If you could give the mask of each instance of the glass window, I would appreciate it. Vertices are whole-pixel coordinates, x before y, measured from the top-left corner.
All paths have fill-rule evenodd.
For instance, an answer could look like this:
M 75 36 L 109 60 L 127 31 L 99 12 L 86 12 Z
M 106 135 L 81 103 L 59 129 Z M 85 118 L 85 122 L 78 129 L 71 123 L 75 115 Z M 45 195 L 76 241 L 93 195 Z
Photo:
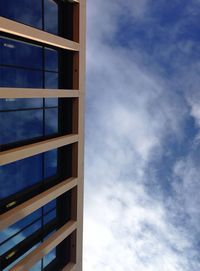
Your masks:
M 44 159 L 44 163 L 45 167 L 44 170 L 44 174 L 45 178 L 47 178 L 51 176 L 53 176 L 57 174 L 57 150 L 51 150 L 53 151 L 49 151 L 45 153 Z
M 3 231 L 0 232 L 0 245 L 7 239 L 19 232 L 21 230 L 40 218 L 42 214 L 42 210 L 40 209 L 39 209 L 16 223 L 12 225 L 8 228 Z
M 1 255 L 5 253 L 9 250 L 13 248 L 13 247 L 21 242 L 35 232 L 39 229 L 40 229 L 42 225 L 41 222 L 41 218 L 40 220 L 32 224 L 27 228 L 22 231 L 18 234 L 14 236 L 2 245 L 0 247 L 0 253 Z
M 39 182 L 42 180 L 42 155 L 38 155 L 28 158 L 11 163 L 0 167 L 0 199 L 2 199 L 14 194 Z M 33 170 L 34 168 L 38 170 Z M 15 176 L 14 178 L 12 177 Z
M 5 87 L 34 88 L 42 88 L 43 86 L 43 82 L 42 71 L 29 70 L 20 68 L 6 67 L 2 67 L 1 65 L 0 70 L 0 86 Z
M 33 108 L 39 108 L 43 107 L 43 99 L 35 98 L 27 98 L 29 99 L 22 98 L 18 98 L 16 99 L 12 98 L 8 98 L 6 99 L 0 99 L 0 111 L 3 110 L 14 110 L 18 109 Z
M 30 139 L 36 137 L 42 136 L 43 134 L 43 110 L 36 110 L 20 111 L 0 112 L 1 133 L 0 134 L 0 145 L 2 145 L 14 142 Z M 49 128 L 48 130 L 49 132 L 54 130 Z
M 43 219 L 44 223 L 45 224 L 46 224 L 55 218 L 56 218 L 56 209 L 53 210 L 44 216 L 44 221 Z
M 13 265 L 26 255 L 27 253 L 36 248 L 35 243 L 35 238 L 39 237 L 41 241 L 45 240 L 55 232 L 55 228 L 57 224 L 50 223 L 48 227 L 48 232 L 43 226 L 50 222 L 56 218 L 56 209 L 55 209 L 57 198 L 51 202 L 47 204 L 33 213 L 24 218 L 0 233 L 0 254 L 2 257 L 3 269 L 8 264 L 6 256 L 13 252 L 17 252 L 21 250 L 21 246 L 28 249 L 32 246 L 32 248 L 12 264 L 9 267 Z M 45 257 L 45 265 L 47 265 L 54 257 L 50 252 L 49 255 Z M 35 268 L 39 268 L 41 264 L 41 261 L 35 265 L 31 270 L 38 270 Z M 43 212 L 44 213 L 43 220 L 42 218 Z M 26 239 L 25 243 L 22 242 Z M 20 247 L 16 246 L 20 244 Z M 26 238 L 32 237 L 29 239 Z M 8 270 L 10 269 L 5 269 Z
M 49 107 L 58 106 L 58 98 L 46 98 L 45 101 L 45 107 Z
M 56 200 L 54 200 L 44 206 L 43 209 L 44 207 L 44 213 L 46 213 L 55 208 L 56 208 Z
M 58 109 L 56 108 L 50 108 L 45 110 L 45 134 L 47 135 L 54 134 L 58 133 Z
M 44 30 L 53 34 L 58 35 L 58 7 L 56 1 L 52 0 L 44 0 Z
M 58 89 L 58 73 L 50 72 L 45 72 L 45 88 L 50 89 Z
M 45 48 L 45 70 L 49 71 L 53 71 L 58 72 L 58 51 L 54 50 L 50 48 Z
M 39 29 L 43 29 L 44 31 L 49 32 L 55 35 L 59 35 L 65 38 L 72 39 L 73 25 L 73 6 L 74 4 L 69 1 L 61 0 L 60 1 L 54 0 L 39 0 L 35 1 L 27 0 L 18 0 L 16 5 L 16 0 L 0 0 L 0 16 L 2 16 L 15 21 L 34 27 Z M 62 20 L 62 27 L 57 23 Z
M 45 256 L 43 259 L 43 266 L 44 268 L 54 260 L 55 260 L 56 256 L 56 249 L 53 249 L 51 252 L 46 255 Z
M 14 0 L 7 0 L 3 1 L 1 0 L 0 3 L 0 15 L 10 19 L 15 20 L 19 22 L 33 26 L 37 28 L 42 28 L 42 1 L 40 0 L 35 1 L 19 0 L 17 2 Z
M 2 270 L 5 271 L 9 271 L 11 267 L 12 267 L 18 262 L 22 259 L 38 246 L 41 244 L 39 242 L 38 244 L 34 246 L 24 254 L 16 260 L 11 264 L 4 269 Z M 38 271 L 43 269 L 35 269 L 35 267 L 34 265 L 32 270 L 32 268 L 29 270 L 34 271 Z M 39 268 L 37 267 L 41 268 L 40 265 L 41 261 L 39 262 L 38 262 L 37 266 L 36 264 L 37 268 Z
M 42 47 L 28 43 L 23 42 L 12 39 L 6 38 L 1 37 L 1 49 L 0 47 L 1 53 L 1 64 L 7 65 L 11 65 L 20 67 L 24 67 L 38 69 L 42 69 Z

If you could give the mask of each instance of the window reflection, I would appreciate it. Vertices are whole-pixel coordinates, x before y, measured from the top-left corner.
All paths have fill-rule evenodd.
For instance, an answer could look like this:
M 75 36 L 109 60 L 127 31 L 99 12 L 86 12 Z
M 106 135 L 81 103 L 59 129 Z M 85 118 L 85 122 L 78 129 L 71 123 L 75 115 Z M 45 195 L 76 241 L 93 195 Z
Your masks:
M 43 259 L 43 267 L 45 267 L 53 261 L 56 257 L 56 249 L 53 249 L 51 252 L 46 255 L 45 256 Z
M 42 210 L 40 209 L 39 209 L 16 223 L 12 225 L 8 228 L 5 230 L 0 232 L 0 244 L 23 229 L 24 228 L 25 228 L 32 223 L 40 218 L 42 214 Z
M 56 175 L 57 171 L 57 150 L 51 150 L 53 151 L 49 151 L 45 153 L 44 160 L 45 158 L 44 163 L 44 167 L 45 165 L 44 170 L 45 178 L 47 178 L 51 176 Z
M 31 110 L 25 111 L 21 110 L 23 111 L 0 112 L 1 133 L 0 134 L 0 145 L 2 145 L 14 142 L 41 136 L 43 135 L 43 110 Z M 49 132 L 52 130 L 48 130 Z
M 21 247 L 23 247 L 23 242 L 26 238 L 25 245 L 25 249 L 32 247 L 33 248 L 29 250 L 25 254 L 18 258 L 18 260 L 13 262 L 9 267 L 10 268 L 17 262 L 22 258 L 29 252 L 35 248 L 36 248 L 34 238 L 40 238 L 41 240 L 45 240 L 55 232 L 55 226 L 58 224 L 52 224 L 53 220 L 55 223 L 55 219 L 57 215 L 55 207 L 57 199 L 50 202 L 43 207 L 16 223 L 0 233 L 0 254 L 4 260 L 3 266 L 5 266 L 5 262 L 6 256 L 10 254 L 12 251 L 16 251 L 21 250 Z M 50 257 L 52 260 L 53 256 L 49 252 L 49 256 L 45 257 L 45 263 L 50 262 Z M 40 267 L 41 261 L 35 265 L 31 270 L 35 270 Z M 30 237 L 28 246 L 27 248 L 26 241 Z M 2 270 L 10 270 L 6 268 Z M 46 225 L 45 228 L 42 226 Z M 49 230 L 46 229 L 49 228 Z M 20 245 L 20 247 L 17 246 Z M 43 213 L 42 211 L 43 208 Z
M 45 88 L 50 89 L 58 89 L 58 73 L 49 72 L 45 72 Z
M 45 215 L 43 220 L 44 222 L 44 224 L 46 224 L 55 218 L 56 218 L 56 210 L 53 210 L 50 212 L 46 215 Z
M 40 220 L 34 223 L 30 226 L 22 231 L 18 234 L 17 235 L 10 239 L 2 245 L 0 247 L 0 252 L 1 256 L 3 254 L 19 243 L 21 242 L 32 234 L 36 231 L 41 228 L 42 224 L 42 220 L 40 218 Z
M 5 1 L 0 1 L 0 15 L 13 20 L 30 25 L 37 28 L 42 28 L 42 1 L 40 0 L 35 1 L 19 0 L 17 2 L 14 0 L 7 0 Z
M 8 98 L 6 99 L 0 99 L 0 111 L 3 110 L 15 110 L 19 109 L 34 108 L 41 108 L 43 105 L 43 99 L 37 98 L 32 98 L 27 99 L 23 98 L 15 98 L 17 99 L 12 98 Z
M 14 194 L 37 183 L 42 180 L 42 155 L 38 155 L 28 158 L 11 163 L 0 167 L 0 199 L 2 199 Z M 32 169 L 37 168 L 37 171 Z M 15 176 L 15 178 L 12 177 Z
M 0 67 L 0 86 L 5 87 L 34 88 L 43 88 L 42 73 L 41 71 L 30 70 L 18 68 L 8 67 Z
M 58 72 L 58 51 L 54 50 L 50 48 L 45 48 L 45 70 Z
M 7 18 L 45 31 L 53 34 L 62 36 L 66 38 L 72 39 L 72 32 L 73 16 L 71 16 L 73 13 L 73 4 L 68 1 L 60 0 L 61 1 L 53 0 L 40 0 L 34 1 L 22 0 L 18 0 L 16 5 L 16 0 L 0 0 L 0 15 Z M 58 22 L 61 21 L 63 26 L 61 28 Z
M 1 57 L 1 61 L 0 63 L 6 65 L 11 65 L 21 67 L 33 68 L 38 69 L 42 69 L 42 47 L 40 46 L 34 45 L 20 41 L 15 40 L 1 37 Z
M 58 7 L 56 1 L 50 0 L 44 0 L 44 30 L 53 34 L 57 35 L 58 33 Z
M 22 259 L 38 246 L 41 244 L 39 243 L 35 245 L 24 254 L 11 264 L 7 267 L 4 269 L 2 270 L 5 271 L 9 271 L 11 267 L 12 267 L 18 262 Z M 33 269 L 29 269 L 33 271 L 38 271 L 42 269 L 35 269 L 35 267 L 34 265 Z M 36 267 L 37 267 L 41 268 L 40 267 L 41 260 Z
M 58 133 L 58 109 L 56 108 L 50 108 L 45 110 L 45 134 L 47 135 L 51 134 L 55 134 Z
M 44 213 L 47 213 L 48 212 L 56 207 L 56 200 L 54 200 L 44 206 Z
M 45 106 L 48 107 L 58 106 L 58 98 L 46 98 L 45 101 Z

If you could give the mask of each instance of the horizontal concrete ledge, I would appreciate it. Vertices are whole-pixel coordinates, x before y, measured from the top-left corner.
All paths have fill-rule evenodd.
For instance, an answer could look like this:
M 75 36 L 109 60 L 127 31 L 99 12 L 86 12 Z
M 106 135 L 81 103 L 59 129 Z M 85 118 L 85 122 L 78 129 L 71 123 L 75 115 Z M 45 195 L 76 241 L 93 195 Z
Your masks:
M 79 51 L 79 43 L 60 37 L 46 32 L 26 25 L 7 19 L 3 17 L 0 17 L 0 31 L 15 35 L 32 40 L 40 42 L 44 44 L 51 45 L 56 47 L 74 51 Z
M 54 149 L 67 145 L 74 143 L 78 141 L 79 137 L 78 135 L 70 134 L 71 135 L 67 135 L 54 138 L 27 145 L 11 149 L 6 151 L 0 152 L 0 165 L 3 165 L 14 162 L 18 160 L 26 158 Z
M 78 0 L 68 0 L 68 2 L 75 3 L 80 3 L 80 1 Z
M 40 89 L 20 88 L 0 88 L 0 98 L 7 99 L 12 98 L 64 98 L 79 97 L 79 90 L 58 89 Z
M 74 231 L 77 227 L 77 222 L 71 220 L 71 221 L 68 222 L 62 227 L 54 233 L 46 240 L 40 245 L 26 256 L 20 261 L 9 270 L 11 271 L 25 271 L 30 270 L 31 267 L 39 261 L 47 254 L 58 245 Z
M 62 270 L 63 271 L 81 271 L 76 268 L 78 268 L 76 264 L 75 263 L 71 263 L 71 262 L 67 264 Z
M 71 178 L 67 179 L 64 181 L 41 193 L 27 201 L 21 204 L 7 212 L 1 215 L 0 216 L 0 229 L 1 231 L 12 225 L 35 211 L 66 192 L 77 186 L 78 182 L 77 178 Z

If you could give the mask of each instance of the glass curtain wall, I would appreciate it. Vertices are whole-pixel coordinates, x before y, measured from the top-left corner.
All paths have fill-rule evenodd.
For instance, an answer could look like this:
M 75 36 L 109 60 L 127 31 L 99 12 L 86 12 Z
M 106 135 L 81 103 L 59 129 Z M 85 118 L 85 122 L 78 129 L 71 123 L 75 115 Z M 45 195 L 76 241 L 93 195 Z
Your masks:
M 73 89 L 73 52 L 49 46 L 12 35 L 0 32 L 0 87 L 11 88 L 54 89 Z M 72 124 L 73 98 L 33 98 L 29 99 L 23 98 L 15 99 L 0 99 L 0 122 L 1 126 L 0 137 L 0 152 L 25 145 L 72 133 Z M 72 151 L 75 144 L 72 144 L 8 164 L 0 166 L 0 214 L 5 213 L 33 197 L 72 176 Z M 12 266 L 36 247 L 71 218 L 71 192 L 68 192 L 8 228 L 0 233 L 0 271 L 9 270 Z M 73 39 L 72 27 L 73 15 L 73 4 L 67 1 L 40 0 L 34 1 L 20 0 L 16 1 L 12 0 L 1 0 L 0 5 L 0 15 L 11 20 L 69 39 Z M 31 270 L 59 270 L 65 266 L 69 260 L 69 248 L 70 238 L 67 238 L 32 268 Z M 61 257 L 64 251 L 66 257 Z
M 15 0 L 2 0 L 0 3 L 0 16 L 2 16 L 15 21 L 34 27 L 50 33 L 52 34 L 61 36 L 68 39 L 73 39 L 72 34 L 73 28 L 72 30 L 73 10 L 73 4 L 65 0 L 39 0 L 35 1 L 19 0 L 17 2 L 17 6 Z

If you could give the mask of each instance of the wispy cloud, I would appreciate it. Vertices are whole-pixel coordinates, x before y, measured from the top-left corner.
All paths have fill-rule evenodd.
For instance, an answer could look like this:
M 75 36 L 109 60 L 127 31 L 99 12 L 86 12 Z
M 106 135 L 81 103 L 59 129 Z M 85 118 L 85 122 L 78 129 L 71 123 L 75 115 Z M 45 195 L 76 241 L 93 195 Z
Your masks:
M 162 72 L 165 68 L 147 51 L 133 44 L 134 39 L 130 31 L 128 36 L 132 43 L 124 45 L 115 38 L 123 34 L 119 29 L 126 13 L 132 25 L 152 21 L 151 6 L 151 1 L 106 1 L 90 0 L 88 4 L 87 84 L 86 160 L 85 195 L 84 250 L 84 270 L 106 270 L 173 271 L 196 271 L 200 269 L 200 263 L 195 229 L 187 218 L 191 219 L 190 205 L 184 198 L 187 194 L 184 184 L 189 177 L 181 175 L 183 167 L 185 174 L 189 174 L 190 164 L 186 165 L 188 161 L 189 150 L 184 145 L 190 146 L 187 140 L 192 141 L 196 139 L 184 135 L 186 124 L 190 118 L 196 118 L 195 111 L 190 102 L 187 86 L 182 77 L 186 70 L 182 68 L 178 69 L 177 62 L 173 68 L 173 72 L 171 77 Z M 167 164 L 162 173 L 162 180 L 156 172 L 160 170 L 157 165 L 162 162 Z M 196 178 L 196 184 L 191 185 L 191 195 L 197 187 L 200 179 Z M 178 154 L 170 158 L 173 148 L 181 148 Z M 185 53 L 178 60 L 179 65 L 184 64 Z M 193 43 L 184 48 L 189 54 L 193 47 Z M 191 203 L 194 209 L 199 197 L 196 191 L 196 199 Z M 166 51 L 172 50 L 174 44 L 167 44 Z M 192 80 L 193 72 L 188 75 L 187 83 Z M 160 43 L 160 47 L 155 45 L 160 53 L 164 45 Z M 168 189 L 167 187 L 165 174 L 168 176 Z M 194 218 L 199 218 L 195 211 Z M 179 74 L 179 78 L 175 78 L 175 74 Z

